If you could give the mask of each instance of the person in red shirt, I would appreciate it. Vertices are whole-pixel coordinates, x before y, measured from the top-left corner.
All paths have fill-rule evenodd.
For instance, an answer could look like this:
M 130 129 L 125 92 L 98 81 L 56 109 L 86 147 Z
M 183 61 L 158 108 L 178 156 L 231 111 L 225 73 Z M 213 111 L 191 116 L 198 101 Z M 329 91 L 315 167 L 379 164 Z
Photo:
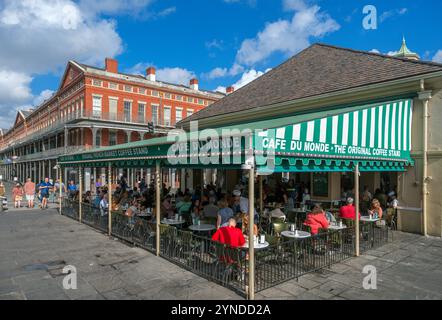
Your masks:
M 224 244 L 226 244 L 234 248 L 240 247 L 245 244 L 245 238 L 240 228 L 236 228 L 236 221 L 233 217 L 228 220 L 228 225 L 224 227 L 219 228 L 212 237 L 212 240 Z
M 312 212 L 308 214 L 306 219 L 304 223 L 305 226 L 309 226 L 311 230 L 312 235 L 317 235 L 319 231 L 319 228 L 326 229 L 328 229 L 329 225 L 329 223 L 326 217 L 324 210 L 318 205 L 316 205 L 312 211 Z
M 340 218 L 344 219 L 348 219 L 355 220 L 356 212 L 355 207 L 353 204 L 354 201 L 353 198 L 349 197 L 346 202 L 348 204 L 346 205 L 341 207 L 340 210 Z M 359 219 L 360 217 L 361 216 L 359 212 Z

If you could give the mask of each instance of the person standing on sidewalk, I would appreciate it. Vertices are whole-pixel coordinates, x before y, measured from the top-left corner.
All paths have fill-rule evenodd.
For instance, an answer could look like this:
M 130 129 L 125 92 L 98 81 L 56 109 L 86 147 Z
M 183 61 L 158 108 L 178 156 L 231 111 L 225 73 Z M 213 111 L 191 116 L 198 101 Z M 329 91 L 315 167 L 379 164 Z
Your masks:
M 28 208 L 34 208 L 34 202 L 36 186 L 34 182 L 31 181 L 31 177 L 30 179 L 28 176 L 27 181 L 24 186 L 24 188 L 26 199 L 28 203 Z
M 41 183 L 39 188 L 40 190 L 42 200 L 41 209 L 47 209 L 47 204 L 50 190 L 53 188 L 52 184 L 50 184 L 49 179 L 50 178 L 45 178 L 44 182 Z
M 21 207 L 21 203 L 23 196 L 23 189 L 20 183 L 17 183 L 14 188 L 13 187 L 12 193 L 14 204 L 14 208 L 19 208 Z

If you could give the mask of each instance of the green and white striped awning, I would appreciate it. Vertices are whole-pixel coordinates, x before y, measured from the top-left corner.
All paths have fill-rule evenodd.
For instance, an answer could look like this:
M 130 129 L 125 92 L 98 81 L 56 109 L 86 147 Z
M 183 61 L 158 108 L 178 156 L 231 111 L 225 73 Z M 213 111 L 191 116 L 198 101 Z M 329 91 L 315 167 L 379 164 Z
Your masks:
M 412 161 L 410 157 L 411 145 L 412 99 L 404 99 L 370 106 L 361 107 L 360 109 L 293 124 L 286 126 L 265 130 L 254 135 L 254 147 L 257 154 L 256 161 L 258 166 L 264 167 L 268 165 L 277 166 L 281 164 L 284 158 L 299 158 L 305 163 L 306 159 L 341 160 L 357 160 L 369 162 L 376 161 L 384 163 L 409 165 Z M 272 154 L 275 158 L 272 163 L 268 161 Z M 342 166 L 340 161 L 337 167 Z M 288 163 L 294 163 L 292 159 Z M 395 167 L 394 164 L 387 167 Z

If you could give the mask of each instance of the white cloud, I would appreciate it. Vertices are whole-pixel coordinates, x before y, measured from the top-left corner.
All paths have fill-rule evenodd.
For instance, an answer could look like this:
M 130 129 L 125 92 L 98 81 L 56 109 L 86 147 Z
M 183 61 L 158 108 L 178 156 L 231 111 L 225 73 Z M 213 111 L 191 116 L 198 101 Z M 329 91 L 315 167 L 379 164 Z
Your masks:
M 29 86 L 33 78 L 24 73 L 10 71 L 0 70 L 0 106 L 8 105 L 14 103 L 24 103 L 33 97 Z
M 127 73 L 132 74 L 145 75 L 145 72 L 148 67 L 155 67 L 156 69 L 156 76 L 157 80 L 171 83 L 176 84 L 188 85 L 191 78 L 196 78 L 195 73 L 184 68 L 176 67 L 157 68 L 154 64 L 150 63 L 142 63 L 137 64 L 132 67 L 124 71 Z
M 196 77 L 195 73 L 186 69 L 177 67 L 173 67 L 175 68 L 167 68 L 159 69 L 156 71 L 156 75 L 158 80 L 171 83 L 176 84 L 188 85 L 191 79 Z
M 205 45 L 207 48 L 208 49 L 215 49 L 222 50 L 223 48 L 223 41 L 221 40 L 214 39 L 210 41 L 207 41 L 205 44 Z
M 233 86 L 235 90 L 237 90 L 243 87 L 271 70 L 271 68 L 269 68 L 264 71 L 258 71 L 254 69 L 247 70 L 247 71 L 243 73 L 241 77 L 237 82 L 232 85 Z M 214 91 L 218 91 L 224 93 L 226 93 L 226 87 L 222 86 L 218 86 Z
M 151 0 L 123 0 L 125 1 L 117 0 L 80 0 L 79 3 L 81 10 L 87 14 L 94 15 L 98 15 L 102 14 L 109 15 L 137 15 L 148 7 L 153 1 Z
M 244 71 L 244 67 L 240 65 L 235 63 L 232 67 L 228 69 L 226 68 L 222 68 L 218 67 L 211 70 L 209 73 L 203 74 L 203 77 L 209 79 L 214 79 L 229 76 L 235 76 L 239 74 Z
M 380 17 L 380 22 L 383 22 L 388 19 L 397 15 L 403 15 L 407 13 L 408 11 L 408 9 L 406 8 L 399 8 L 401 9 L 396 9 L 383 12 Z
M 272 54 L 276 52 L 281 52 L 288 55 L 292 55 L 309 46 L 311 38 L 319 38 L 340 28 L 339 24 L 327 14 L 321 11 L 319 6 L 315 5 L 311 6 L 306 5 L 304 1 L 285 1 L 284 5 L 287 10 L 294 10 L 295 12 L 291 20 L 280 20 L 267 24 L 264 29 L 257 34 L 254 38 L 244 40 L 237 54 L 236 59 L 238 64 L 253 65 L 266 59 Z
M 101 1 L 45 0 L 2 0 L 0 6 L 0 72 L 2 80 L 8 74 L 9 83 L 0 85 L 0 108 L 2 124 L 11 123 L 15 117 L 15 110 L 23 108 L 18 106 L 28 106 L 35 102 L 41 101 L 50 91 L 43 91 L 40 96 L 34 97 L 31 92 L 30 85 L 33 78 L 38 75 L 62 71 L 68 60 L 73 59 L 89 64 L 102 65 L 105 57 L 114 57 L 123 51 L 122 40 L 116 30 L 116 26 L 113 20 L 103 18 L 98 14 L 116 14 L 135 11 L 147 5 L 150 1 L 137 0 L 131 1 L 115 1 L 107 0 Z
M 283 6 L 284 10 L 289 11 L 297 11 L 304 10 L 308 7 L 307 6 L 303 0 L 284 0 L 283 2 Z
M 51 90 L 45 89 L 47 90 L 44 90 L 37 96 L 33 99 L 33 102 L 34 106 L 38 106 L 44 102 L 45 101 L 49 99 L 53 96 L 54 92 L 55 91 Z
M 174 6 L 175 7 L 170 7 L 165 9 L 161 11 L 156 15 L 159 17 L 163 17 L 167 16 L 176 12 L 176 7 Z
M 398 52 L 398 51 L 390 51 L 386 53 L 386 55 L 390 56 L 394 56 L 399 53 Z
M 442 50 L 438 50 L 437 52 L 432 59 L 433 62 L 442 63 Z

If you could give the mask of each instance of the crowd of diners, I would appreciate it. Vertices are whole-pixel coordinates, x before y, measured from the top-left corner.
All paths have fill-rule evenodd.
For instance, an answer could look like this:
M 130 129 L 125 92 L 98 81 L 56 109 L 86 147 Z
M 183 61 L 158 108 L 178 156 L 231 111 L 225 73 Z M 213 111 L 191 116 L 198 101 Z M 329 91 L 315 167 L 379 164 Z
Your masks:
M 245 192 L 245 185 L 238 183 L 232 192 L 224 192 L 213 184 L 209 184 L 203 187 L 198 186 L 192 191 L 187 189 L 183 191 L 179 190 L 172 194 L 172 190 L 163 184 L 161 188 L 161 219 L 174 219 L 186 221 L 185 227 L 200 221 L 214 225 L 216 230 L 213 239 L 217 241 L 226 242 L 231 245 L 240 245 L 244 243 L 244 235 L 247 239 L 249 232 L 249 200 Z M 339 210 L 332 213 L 311 199 L 308 186 L 302 183 L 296 183 L 292 180 L 286 183 L 279 182 L 273 188 L 264 180 L 262 197 L 265 209 L 271 204 L 270 209 L 259 210 L 259 190 L 254 196 L 255 205 L 254 222 L 253 232 L 255 237 L 269 230 L 261 230 L 264 216 L 271 218 L 285 218 L 287 212 L 296 208 L 305 208 L 306 215 L 302 224 L 313 235 L 317 235 L 320 230 L 327 230 L 331 223 L 335 223 L 336 219 L 349 220 L 355 220 L 354 190 L 345 191 L 339 205 Z M 100 209 L 101 215 L 106 215 L 110 204 L 113 211 L 132 218 L 137 216 L 141 216 L 151 222 L 156 223 L 155 198 L 155 191 L 154 180 L 149 184 L 143 179 L 131 188 L 128 184 L 126 179 L 123 175 L 113 187 L 112 201 L 109 205 L 108 187 L 96 184 L 96 197 L 89 191 L 84 194 L 82 201 Z M 386 193 L 378 189 L 373 196 L 365 186 L 360 195 L 360 215 L 370 215 L 383 219 L 386 208 L 398 206 L 397 200 L 393 191 Z M 78 198 L 78 188 L 76 192 L 72 198 Z M 263 218 L 257 211 L 263 212 Z

